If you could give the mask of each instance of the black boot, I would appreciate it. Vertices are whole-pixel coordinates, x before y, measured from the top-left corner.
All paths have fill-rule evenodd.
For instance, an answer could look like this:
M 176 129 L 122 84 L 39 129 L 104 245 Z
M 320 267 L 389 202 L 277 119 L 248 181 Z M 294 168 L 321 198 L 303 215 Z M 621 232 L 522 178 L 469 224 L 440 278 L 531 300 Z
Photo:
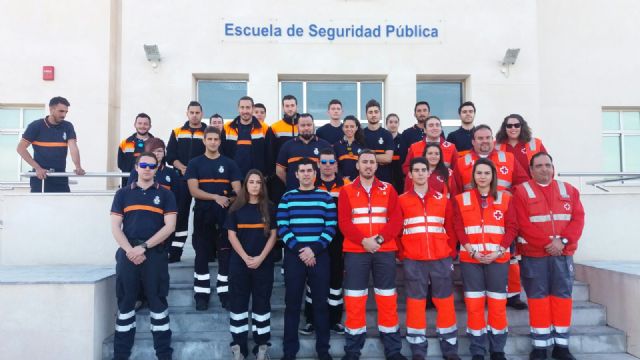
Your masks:
M 569 347 L 564 347 L 554 346 L 553 350 L 551 355 L 552 359 L 561 360 L 576 360 L 576 359 L 570 352 L 568 348 Z
M 518 295 L 510 297 L 507 299 L 507 303 L 506 305 L 514 309 L 518 310 L 522 310 L 527 309 L 528 305 L 521 300 L 520 301 L 520 297 L 521 296 Z
M 490 359 L 493 360 L 506 360 L 505 353 L 503 352 L 492 352 L 490 355 Z
M 529 360 L 546 360 L 547 358 L 547 349 L 541 348 L 535 348 L 530 352 L 529 356 Z

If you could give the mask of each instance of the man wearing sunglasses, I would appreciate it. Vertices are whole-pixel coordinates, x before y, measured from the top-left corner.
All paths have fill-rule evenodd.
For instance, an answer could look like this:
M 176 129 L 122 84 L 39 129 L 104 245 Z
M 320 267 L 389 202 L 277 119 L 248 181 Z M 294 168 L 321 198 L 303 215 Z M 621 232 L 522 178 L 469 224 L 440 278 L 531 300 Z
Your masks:
M 143 290 L 149 304 L 152 334 L 157 357 L 162 360 L 171 359 L 172 355 L 167 299 L 169 285 L 168 262 L 163 242 L 174 232 L 176 221 L 176 202 L 173 193 L 153 181 L 159 163 L 152 152 L 142 152 L 136 161 L 135 170 L 138 174 L 138 180 L 130 185 L 119 189 L 114 198 L 111 211 L 111 226 L 113 235 L 119 247 L 116 253 L 116 292 L 118 307 L 114 339 L 114 359 L 128 359 L 131 354 L 136 328 L 135 305 L 139 292 Z
M 344 334 L 344 327 L 341 323 L 343 311 L 342 286 L 344 268 L 343 263 L 342 247 L 343 239 L 342 233 L 337 228 L 336 235 L 329 245 L 328 248 L 330 263 L 330 287 L 327 301 L 329 306 L 329 310 L 330 330 L 337 334 Z M 340 191 L 344 185 L 351 183 L 348 177 L 344 177 L 339 174 L 335 151 L 329 147 L 321 150 L 319 166 L 320 170 L 320 177 L 317 177 L 315 184 L 318 189 L 326 191 L 337 201 Z M 310 335 L 314 332 L 313 323 L 313 310 L 312 295 L 308 286 L 305 301 L 305 313 L 306 325 L 298 331 L 303 335 Z

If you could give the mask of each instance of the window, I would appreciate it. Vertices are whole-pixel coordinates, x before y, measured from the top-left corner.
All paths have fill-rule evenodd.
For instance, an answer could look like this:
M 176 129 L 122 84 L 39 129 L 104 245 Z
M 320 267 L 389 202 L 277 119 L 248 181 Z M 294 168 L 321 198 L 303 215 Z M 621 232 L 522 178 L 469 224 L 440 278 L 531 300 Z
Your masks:
M 417 101 L 427 101 L 430 105 L 430 114 L 437 116 L 442 120 L 443 130 L 446 134 L 456 129 L 461 125 L 457 111 L 459 106 L 463 101 L 463 82 L 427 81 L 418 81 L 416 89 Z
M 327 107 L 330 100 L 337 99 L 341 101 L 343 105 L 343 117 L 349 115 L 354 115 L 360 120 L 364 122 L 366 118 L 365 113 L 365 108 L 366 102 L 372 99 L 377 100 L 384 108 L 383 95 L 383 83 L 380 81 L 370 81 L 365 82 L 357 81 L 280 81 L 280 99 L 286 95 L 294 95 L 298 101 L 298 113 L 310 113 L 314 118 L 317 127 L 321 126 L 329 121 L 327 113 Z M 280 107 L 280 115 L 283 111 Z
M 20 158 L 16 151 L 17 145 L 26 126 L 34 120 L 45 117 L 44 107 L 40 108 L 30 108 L 15 106 L 17 107 L 0 107 L 0 152 L 1 156 L 0 163 L 0 181 L 9 182 L 17 182 L 26 180 L 20 178 L 20 173 L 31 170 L 31 167 Z
M 640 172 L 640 110 L 604 110 L 602 114 L 602 124 L 603 132 L 602 147 L 604 160 L 603 165 L 603 170 L 607 172 Z
M 203 119 L 207 119 L 214 114 L 220 114 L 226 120 L 231 120 L 238 116 L 237 103 L 240 97 L 247 95 L 247 81 L 222 81 L 198 80 L 197 85 L 197 97 L 203 108 Z

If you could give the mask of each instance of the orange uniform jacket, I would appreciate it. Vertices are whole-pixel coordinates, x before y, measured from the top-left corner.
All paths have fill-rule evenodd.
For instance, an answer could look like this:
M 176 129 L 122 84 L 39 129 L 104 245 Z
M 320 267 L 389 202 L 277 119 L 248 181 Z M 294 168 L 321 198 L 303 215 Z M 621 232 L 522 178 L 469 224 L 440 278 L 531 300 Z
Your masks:
M 573 255 L 575 251 L 584 226 L 584 210 L 580 200 L 578 190 L 566 183 L 555 180 L 548 186 L 544 187 L 531 180 L 518 187 L 515 192 L 514 199 L 520 230 L 520 235 L 518 239 L 518 250 L 522 255 L 535 257 L 550 256 L 544 249 L 551 241 L 550 237 L 559 236 L 567 239 L 568 243 L 563 250 L 563 255 Z
M 359 253 L 366 252 L 361 243 L 364 238 L 374 236 L 378 234 L 384 238 L 379 251 L 394 251 L 398 249 L 396 239 L 401 230 L 402 224 L 402 218 L 398 206 L 398 196 L 395 190 L 389 183 L 383 182 L 375 178 L 369 195 L 364 188 L 359 177 L 352 183 L 344 186 L 340 192 L 338 202 L 338 221 L 339 227 L 344 236 L 343 251 Z
M 513 186 L 517 185 L 529 180 L 528 174 L 516 160 L 512 154 L 494 150 L 488 157 L 494 164 L 497 170 L 498 184 L 498 190 L 506 190 L 510 191 Z M 480 157 L 473 149 L 470 152 L 458 159 L 454 171 L 455 181 L 458 188 L 458 194 L 471 189 L 471 184 L 473 165 Z
M 453 223 L 453 207 L 450 200 L 441 192 L 429 191 L 422 199 L 415 191 L 411 190 L 406 192 L 399 197 L 399 206 L 401 210 L 403 219 L 403 228 L 401 242 L 402 256 L 414 260 L 438 260 L 451 256 L 455 256 L 456 238 Z

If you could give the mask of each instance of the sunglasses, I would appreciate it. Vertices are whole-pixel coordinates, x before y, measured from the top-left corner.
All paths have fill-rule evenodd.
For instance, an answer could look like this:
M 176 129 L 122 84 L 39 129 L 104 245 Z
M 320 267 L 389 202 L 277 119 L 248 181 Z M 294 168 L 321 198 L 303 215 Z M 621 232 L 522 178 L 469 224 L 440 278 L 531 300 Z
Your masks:
M 156 169 L 158 165 L 157 164 L 141 162 L 138 164 L 139 168 L 144 169 L 148 168 L 152 170 Z
M 320 160 L 321 164 L 325 165 L 328 164 L 332 165 L 335 164 L 336 160 L 332 159 L 333 160 Z
M 515 129 L 521 128 L 521 124 L 520 123 L 517 123 L 513 124 L 506 124 L 506 128 L 517 128 Z

